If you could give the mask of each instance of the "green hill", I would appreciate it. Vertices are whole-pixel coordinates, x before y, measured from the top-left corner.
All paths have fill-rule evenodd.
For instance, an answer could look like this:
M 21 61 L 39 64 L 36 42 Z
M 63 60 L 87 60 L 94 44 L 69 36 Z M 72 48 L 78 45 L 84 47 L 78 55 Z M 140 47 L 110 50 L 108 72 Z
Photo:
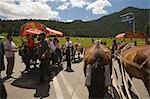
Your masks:
M 121 20 L 120 15 L 130 12 L 134 13 L 135 17 L 135 21 L 136 31 L 141 31 L 143 32 L 145 27 L 149 25 L 149 17 L 150 9 L 142 9 L 130 7 L 124 9 L 119 12 L 116 12 L 106 16 L 102 17 L 99 19 L 91 21 L 84 22 L 80 20 L 76 20 L 72 22 L 61 22 L 53 20 L 0 20 L 0 33 L 7 33 L 14 32 L 15 35 L 18 35 L 18 31 L 22 24 L 23 24 L 29 21 L 36 21 L 40 22 L 53 29 L 55 29 L 61 31 L 66 35 L 75 36 L 93 37 L 112 37 L 119 33 L 125 32 L 130 30 L 127 23 L 121 23 Z

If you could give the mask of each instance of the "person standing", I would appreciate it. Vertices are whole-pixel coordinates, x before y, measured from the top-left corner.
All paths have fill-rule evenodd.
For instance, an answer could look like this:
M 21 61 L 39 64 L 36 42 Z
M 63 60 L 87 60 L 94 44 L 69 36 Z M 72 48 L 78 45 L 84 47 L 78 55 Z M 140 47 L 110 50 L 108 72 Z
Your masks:
M 62 55 L 61 50 L 59 43 L 59 40 L 57 38 L 55 41 L 56 50 L 55 51 L 57 55 L 57 60 L 58 64 L 61 64 L 62 60 L 62 56 L 61 53 Z
M 55 38 L 52 40 L 50 40 L 49 48 L 50 47 L 52 51 L 52 65 L 55 65 L 57 63 L 57 59 L 55 51 L 56 51 Z
M 41 83 L 45 82 L 45 78 L 48 68 L 48 67 L 50 64 L 50 57 L 48 56 L 51 56 L 47 54 L 49 53 L 47 53 L 50 48 L 49 49 L 48 42 L 45 37 L 46 37 L 45 33 L 43 33 L 39 35 L 40 43 L 39 48 L 39 52 L 38 56 L 40 61 L 40 83 Z
M 22 58 L 22 59 L 24 62 L 26 66 L 25 70 L 24 71 L 24 72 L 29 71 L 31 70 L 30 65 L 30 60 L 33 59 L 35 51 L 34 52 L 35 46 L 35 44 L 33 39 L 32 39 L 30 34 L 26 35 L 27 42 L 25 42 L 25 46 L 24 46 L 26 51 L 24 52 L 26 52 Z
M 5 52 L 4 49 L 4 45 L 2 41 L 1 40 L 2 39 L 4 38 L 1 36 L 0 37 L 0 71 L 5 70 L 4 61 L 4 56 Z
M 0 99 L 6 99 L 7 97 L 7 93 L 4 85 L 2 81 L 1 80 L 1 71 L 5 70 L 4 61 L 4 45 L 2 41 L 1 40 L 2 39 L 4 38 L 1 36 L 0 37 Z
M 65 71 L 70 72 L 74 72 L 71 67 L 71 52 L 73 45 L 73 44 L 69 37 L 66 37 L 66 41 L 67 41 L 65 44 L 67 49 L 66 50 L 66 57 L 67 63 L 67 67 Z
M 8 34 L 7 36 L 7 40 L 4 45 L 6 60 L 7 58 L 7 68 L 6 73 L 8 78 L 10 78 L 13 72 L 14 65 L 15 61 L 15 52 L 17 52 L 17 47 L 13 41 L 13 39 L 12 35 Z
M 0 99 L 7 99 L 7 93 L 4 85 L 2 81 L 1 80 L 1 71 L 5 70 L 4 61 L 4 45 L 2 41 L 1 40 L 2 39 L 5 37 L 0 36 L 0 95 Z
M 112 54 L 115 54 L 115 50 L 117 50 L 117 44 L 116 40 L 113 40 L 112 45 Z

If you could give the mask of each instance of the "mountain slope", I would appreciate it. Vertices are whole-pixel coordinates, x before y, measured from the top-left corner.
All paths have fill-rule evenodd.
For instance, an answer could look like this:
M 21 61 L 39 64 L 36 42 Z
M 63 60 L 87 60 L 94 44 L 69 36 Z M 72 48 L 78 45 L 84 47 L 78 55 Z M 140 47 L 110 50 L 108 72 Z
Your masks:
M 61 22 L 53 20 L 0 20 L 0 33 L 4 32 L 5 33 L 13 32 L 17 35 L 18 35 L 18 31 L 22 24 L 23 24 L 29 21 L 36 21 L 40 22 L 53 29 L 55 29 L 61 31 L 66 35 L 75 36 L 84 36 L 95 37 L 93 36 L 100 37 L 112 37 L 119 33 L 125 32 L 131 30 L 131 28 L 129 28 L 127 23 L 121 23 L 121 20 L 120 15 L 130 12 L 134 13 L 135 17 L 136 32 L 137 31 L 143 31 L 144 27 L 148 25 L 150 23 L 149 21 L 149 17 L 150 9 L 142 9 L 130 7 L 124 9 L 119 12 L 113 13 L 109 15 L 102 17 L 99 19 L 91 21 L 84 22 L 80 20 L 76 20 L 72 22 Z

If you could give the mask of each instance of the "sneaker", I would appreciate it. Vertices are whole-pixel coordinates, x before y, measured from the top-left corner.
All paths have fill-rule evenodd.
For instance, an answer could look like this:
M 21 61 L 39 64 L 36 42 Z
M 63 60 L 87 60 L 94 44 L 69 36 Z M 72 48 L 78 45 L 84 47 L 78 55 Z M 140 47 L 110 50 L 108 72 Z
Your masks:
M 70 69 L 68 68 L 64 71 L 69 72 L 74 72 L 74 69 L 73 71 L 70 67 Z
M 36 98 L 40 97 L 40 95 L 35 93 L 34 96 L 34 97 L 38 97 Z
M 73 72 L 75 71 L 71 69 L 70 68 L 68 72 Z

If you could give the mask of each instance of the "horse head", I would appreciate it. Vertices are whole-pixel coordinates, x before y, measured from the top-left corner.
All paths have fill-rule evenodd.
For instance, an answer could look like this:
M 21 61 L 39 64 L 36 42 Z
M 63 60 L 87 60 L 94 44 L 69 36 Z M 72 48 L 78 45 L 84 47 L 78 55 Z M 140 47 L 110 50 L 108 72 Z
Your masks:
M 110 57 L 111 56 L 111 52 L 110 48 L 109 48 L 104 45 L 102 45 L 99 41 L 95 43 L 91 46 L 92 47 L 87 48 L 85 52 L 84 59 L 87 65 L 88 64 L 93 64 L 100 59 L 101 59 L 101 64 L 106 65 L 104 64 L 109 64 L 110 60 L 109 56 Z

